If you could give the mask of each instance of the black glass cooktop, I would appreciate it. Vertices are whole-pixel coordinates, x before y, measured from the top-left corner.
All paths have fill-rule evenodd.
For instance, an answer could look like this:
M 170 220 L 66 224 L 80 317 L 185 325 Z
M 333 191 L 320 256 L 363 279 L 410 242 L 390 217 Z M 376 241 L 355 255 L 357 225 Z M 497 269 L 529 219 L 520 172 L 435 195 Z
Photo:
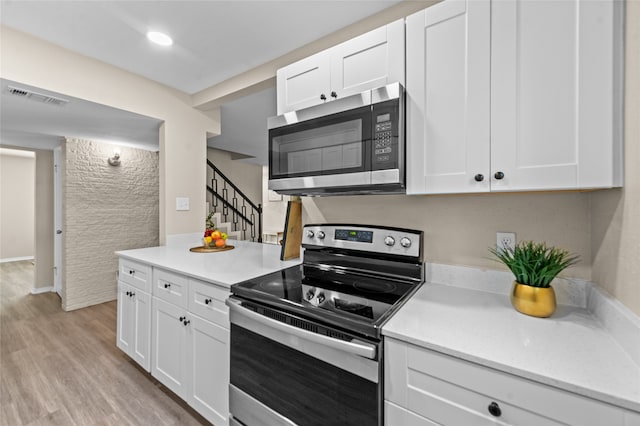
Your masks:
M 323 270 L 315 266 L 299 265 L 234 285 L 231 290 L 234 294 L 267 304 L 276 304 L 282 306 L 296 307 L 297 312 L 304 310 L 317 313 L 326 312 L 349 319 L 371 323 L 375 323 L 405 294 L 414 287 L 410 283 L 345 272 Z

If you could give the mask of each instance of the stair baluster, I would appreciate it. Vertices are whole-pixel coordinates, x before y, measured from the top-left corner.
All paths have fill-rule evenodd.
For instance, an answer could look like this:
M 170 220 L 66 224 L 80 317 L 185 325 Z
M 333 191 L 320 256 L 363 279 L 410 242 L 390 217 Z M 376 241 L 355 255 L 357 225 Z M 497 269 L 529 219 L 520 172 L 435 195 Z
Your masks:
M 257 206 L 211 162 L 207 159 L 207 176 L 211 176 L 211 186 L 207 186 L 207 199 L 211 210 L 215 213 L 221 213 L 224 222 L 229 222 L 229 210 L 231 210 L 232 225 L 232 230 L 241 232 L 242 239 L 247 239 L 247 230 L 250 229 L 250 237 L 251 241 L 262 242 L 262 206 L 259 202 Z M 222 181 L 222 190 L 219 191 L 218 179 Z M 233 191 L 233 197 L 229 198 L 229 190 Z M 240 198 L 241 206 L 238 205 L 238 198 Z

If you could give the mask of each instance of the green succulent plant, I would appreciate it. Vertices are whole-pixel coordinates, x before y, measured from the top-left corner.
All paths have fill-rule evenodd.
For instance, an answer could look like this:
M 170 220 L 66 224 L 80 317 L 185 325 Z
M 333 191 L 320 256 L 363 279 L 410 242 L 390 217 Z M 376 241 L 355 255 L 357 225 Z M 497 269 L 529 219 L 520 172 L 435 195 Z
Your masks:
M 562 271 L 568 267 L 575 264 L 579 261 L 579 256 L 571 253 L 566 250 L 554 247 L 549 247 L 544 243 L 538 243 L 531 241 L 522 241 L 513 248 L 508 248 L 504 250 L 499 250 L 496 248 L 489 248 L 489 252 L 494 256 L 496 260 L 506 265 L 514 275 L 515 279 L 518 283 L 536 287 L 540 287 L 544 288 L 549 287 L 553 279 Z

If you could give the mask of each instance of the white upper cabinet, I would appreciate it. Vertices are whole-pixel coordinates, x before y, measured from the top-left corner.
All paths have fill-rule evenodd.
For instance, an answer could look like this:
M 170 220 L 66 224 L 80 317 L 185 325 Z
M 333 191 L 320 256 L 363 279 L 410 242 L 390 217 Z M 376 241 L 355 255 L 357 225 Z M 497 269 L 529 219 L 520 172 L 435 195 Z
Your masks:
M 496 1 L 492 2 L 491 111 L 492 146 L 491 157 L 491 173 L 504 173 L 504 179 L 492 181 L 492 190 L 567 189 L 609 187 L 622 185 L 620 110 L 621 104 L 621 77 L 622 55 L 615 49 L 622 46 L 619 15 L 622 2 L 609 0 L 597 1 Z
M 407 113 L 408 193 L 461 193 L 488 191 L 522 191 L 603 188 L 622 185 L 622 11 L 622 2 L 611 0 L 588 2 L 576 0 L 556 1 L 484 1 L 447 0 L 407 18 Z
M 405 51 L 404 20 L 401 19 L 287 66 L 277 71 L 277 114 L 282 114 L 330 101 L 398 81 L 404 85 L 405 79 L 404 55 Z
M 435 193 L 480 192 L 489 190 L 490 118 L 490 0 L 449 0 L 407 17 L 407 193 Z
M 324 102 L 320 99 L 323 95 L 326 100 L 330 94 L 330 75 L 329 56 L 328 51 L 324 51 L 317 54 L 301 60 L 281 69 L 277 70 L 277 111 L 278 115 L 315 105 Z

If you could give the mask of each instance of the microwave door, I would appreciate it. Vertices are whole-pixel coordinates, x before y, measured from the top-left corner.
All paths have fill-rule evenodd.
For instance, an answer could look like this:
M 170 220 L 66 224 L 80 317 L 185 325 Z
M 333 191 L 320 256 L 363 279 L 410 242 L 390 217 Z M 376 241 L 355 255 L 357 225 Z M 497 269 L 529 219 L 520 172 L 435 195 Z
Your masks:
M 324 186 L 345 186 L 345 175 L 349 176 L 347 184 L 370 184 L 371 152 L 371 106 L 360 108 L 273 129 L 269 130 L 269 167 L 270 189 L 283 190 Z

